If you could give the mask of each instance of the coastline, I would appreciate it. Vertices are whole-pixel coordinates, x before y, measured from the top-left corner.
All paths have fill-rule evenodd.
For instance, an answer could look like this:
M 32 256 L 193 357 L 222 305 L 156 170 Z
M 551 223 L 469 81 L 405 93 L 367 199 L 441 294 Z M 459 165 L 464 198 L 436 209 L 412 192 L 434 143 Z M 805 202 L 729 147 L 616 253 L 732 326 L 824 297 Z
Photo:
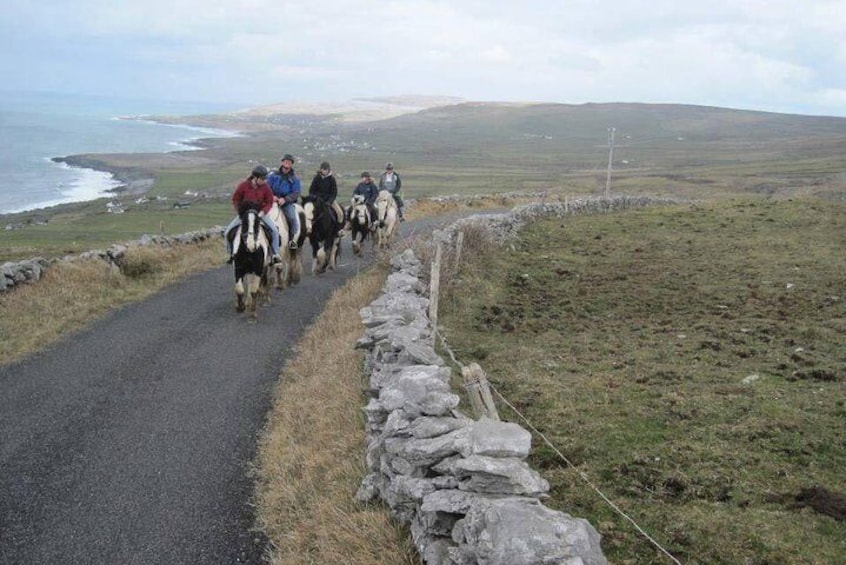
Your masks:
M 108 193 L 136 195 L 143 195 L 155 182 L 154 176 L 139 168 L 127 167 L 121 167 L 106 163 L 103 157 L 97 156 L 109 154 L 82 154 L 62 157 L 54 157 L 50 160 L 56 163 L 63 163 L 70 167 L 88 169 L 110 174 L 120 185 L 104 191 Z

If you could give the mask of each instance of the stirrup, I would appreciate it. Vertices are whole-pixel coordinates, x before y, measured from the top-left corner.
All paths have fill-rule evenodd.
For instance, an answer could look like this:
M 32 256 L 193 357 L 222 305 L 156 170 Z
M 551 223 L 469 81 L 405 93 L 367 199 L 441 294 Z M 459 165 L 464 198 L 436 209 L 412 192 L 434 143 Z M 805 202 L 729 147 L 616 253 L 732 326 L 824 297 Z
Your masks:
M 298 249 L 298 246 L 297 241 L 293 240 L 291 240 L 288 245 L 289 249 L 294 250 Z

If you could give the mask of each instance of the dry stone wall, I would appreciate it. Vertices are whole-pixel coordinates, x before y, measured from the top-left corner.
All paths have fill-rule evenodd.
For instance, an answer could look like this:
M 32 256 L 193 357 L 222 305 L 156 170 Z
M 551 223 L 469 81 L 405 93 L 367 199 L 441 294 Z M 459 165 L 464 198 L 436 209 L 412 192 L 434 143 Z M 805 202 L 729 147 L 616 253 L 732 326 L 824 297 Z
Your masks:
M 597 531 L 586 521 L 546 507 L 540 502 L 550 485 L 525 462 L 531 447 L 531 433 L 516 424 L 485 419 L 473 420 L 458 411 L 459 397 L 451 391 L 451 372 L 434 349 L 434 337 L 429 324 L 426 290 L 419 277 L 420 262 L 410 249 L 391 260 L 393 271 L 388 278 L 382 295 L 360 312 L 366 331 L 356 346 L 365 350 L 365 370 L 370 377 L 371 398 L 364 411 L 366 415 L 368 472 L 356 496 L 360 501 L 382 500 L 395 518 L 409 525 L 413 540 L 424 562 L 431 565 L 606 564 Z
M 153 245 L 168 247 L 178 244 L 184 244 L 197 243 L 213 237 L 221 237 L 224 229 L 221 225 L 210 228 L 189 232 L 182 234 L 169 236 L 159 235 L 144 235 L 140 238 L 123 244 L 115 244 L 105 249 L 88 251 L 75 255 L 70 255 L 60 259 L 47 259 L 39 257 L 27 260 L 15 262 L 7 262 L 0 265 L 0 292 L 10 290 L 19 285 L 38 282 L 48 268 L 58 262 L 97 259 L 106 261 L 119 267 L 128 249 L 133 247 Z

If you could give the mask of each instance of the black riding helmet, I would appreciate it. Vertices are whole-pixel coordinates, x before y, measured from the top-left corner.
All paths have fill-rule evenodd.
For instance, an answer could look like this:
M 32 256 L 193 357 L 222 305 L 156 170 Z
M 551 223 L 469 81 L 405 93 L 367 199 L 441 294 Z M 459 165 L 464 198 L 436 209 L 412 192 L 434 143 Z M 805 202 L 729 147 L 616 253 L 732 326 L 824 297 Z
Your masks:
M 262 165 L 258 165 L 254 167 L 250 175 L 255 178 L 265 178 L 269 175 L 269 170 L 266 166 Z

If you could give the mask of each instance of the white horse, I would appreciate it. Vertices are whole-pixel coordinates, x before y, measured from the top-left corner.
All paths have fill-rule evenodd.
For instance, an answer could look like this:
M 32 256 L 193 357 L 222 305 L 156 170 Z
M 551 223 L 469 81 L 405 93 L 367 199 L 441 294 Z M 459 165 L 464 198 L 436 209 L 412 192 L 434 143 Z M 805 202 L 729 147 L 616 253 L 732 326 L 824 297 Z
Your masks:
M 302 260 L 301 247 L 305 239 L 306 227 L 304 221 L 304 212 L 302 206 L 295 204 L 295 209 L 300 219 L 300 232 L 297 236 L 298 240 L 298 245 L 296 249 L 290 249 L 289 225 L 281 206 L 275 201 L 268 215 L 277 227 L 280 237 L 280 246 L 279 251 L 282 261 L 273 266 L 271 270 L 275 275 L 277 289 L 282 289 L 300 282 L 302 274 Z
M 396 203 L 390 192 L 382 189 L 379 193 L 375 203 L 377 215 L 375 222 L 376 226 L 376 246 L 379 248 L 384 248 L 388 246 L 395 234 L 398 227 L 398 212 Z

